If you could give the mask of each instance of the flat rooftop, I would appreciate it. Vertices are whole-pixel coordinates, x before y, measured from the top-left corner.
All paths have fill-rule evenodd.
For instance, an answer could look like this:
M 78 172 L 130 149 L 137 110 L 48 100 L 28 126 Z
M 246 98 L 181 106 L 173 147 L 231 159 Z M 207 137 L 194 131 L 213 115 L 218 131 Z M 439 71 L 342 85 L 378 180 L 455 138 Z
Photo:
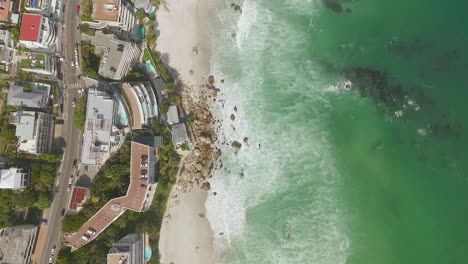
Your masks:
M 20 29 L 19 40 L 26 41 L 30 41 L 35 42 L 39 41 L 39 38 L 42 25 L 42 15 L 36 14 L 23 13 L 22 20 Z
M 77 232 L 66 238 L 73 250 L 77 249 L 91 241 L 95 238 L 128 209 L 138 212 L 141 212 L 146 202 L 147 194 L 151 187 L 147 179 L 153 177 L 155 175 L 147 175 L 150 176 L 146 179 L 141 178 L 141 156 L 151 157 L 150 152 L 154 148 L 132 141 L 131 146 L 130 175 L 130 183 L 126 195 L 124 196 L 112 199 L 107 203 L 80 228 Z M 155 166 L 154 165 L 156 161 L 153 155 L 154 160 L 149 159 L 146 166 L 148 173 L 154 173 L 154 170 L 148 169 Z M 94 229 L 97 234 L 90 236 L 88 241 L 86 241 L 82 238 L 90 228 Z
M 93 6 L 93 10 L 92 17 L 94 20 L 103 21 L 108 21 L 113 22 L 118 20 L 120 5 L 120 0 L 95 0 Z
M 1 263 L 28 263 L 31 256 L 32 248 L 36 237 L 37 227 L 32 225 L 24 225 L 22 226 L 15 226 L 10 228 L 0 229 L 0 247 L 2 255 Z
M 73 188 L 72 195 L 70 200 L 69 209 L 76 210 L 81 203 L 83 203 L 86 197 L 87 191 L 87 189 L 82 187 L 74 186 Z
M 124 262 L 129 260 L 130 254 L 126 252 L 121 252 L 119 253 L 112 253 L 107 255 L 107 264 L 118 264 L 127 263 L 129 262 Z
M 111 145 L 111 140 L 110 138 L 112 129 L 114 109 L 114 99 L 109 96 L 106 92 L 95 89 L 89 89 L 87 103 L 86 117 L 81 160 L 82 164 L 87 165 L 102 165 L 109 156 Z
M 9 18 L 10 2 L 10 0 L 3 0 L 5 1 L 0 1 L 0 21 L 4 22 L 8 22 Z

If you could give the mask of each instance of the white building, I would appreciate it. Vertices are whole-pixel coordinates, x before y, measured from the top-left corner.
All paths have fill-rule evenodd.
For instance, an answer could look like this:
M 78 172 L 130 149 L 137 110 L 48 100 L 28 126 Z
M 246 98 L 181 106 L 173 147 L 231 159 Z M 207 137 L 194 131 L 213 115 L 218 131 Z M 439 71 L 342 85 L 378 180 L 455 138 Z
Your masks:
M 0 172 L 0 189 L 11 189 L 15 190 L 27 188 L 29 186 L 30 178 L 30 174 L 29 170 L 27 170 L 20 168 L 14 167 L 12 167 L 8 169 L 1 169 Z
M 110 155 L 111 145 L 113 141 L 111 135 L 113 125 L 113 121 L 115 109 L 114 105 L 115 103 L 114 99 L 110 97 L 107 93 L 96 89 L 89 89 L 88 94 L 86 115 L 82 152 L 81 163 L 85 165 L 103 165 Z
M 56 63 L 55 58 L 47 54 L 43 53 L 28 53 L 27 58 L 22 59 L 20 64 L 21 66 L 21 70 L 28 72 L 46 75 L 56 75 Z
M 178 113 L 177 106 L 170 106 L 167 113 L 167 120 L 168 124 L 172 125 L 175 124 L 179 123 L 179 117 Z
M 55 47 L 57 34 L 57 24 L 53 21 L 42 15 L 38 14 L 23 13 L 22 19 L 19 38 L 19 42 L 23 45 L 29 49 L 46 49 L 51 50 Z
M 16 53 L 16 51 L 14 48 L 14 43 L 12 38 L 12 34 L 9 31 L 5 30 L 0 30 L 0 64 L 9 65 L 11 64 L 13 60 Z
M 141 53 L 139 46 L 134 43 L 123 41 L 118 39 L 112 34 L 105 34 L 98 30 L 95 35 L 91 40 L 92 44 L 103 49 L 104 53 L 100 62 L 98 73 L 100 75 L 115 80 L 120 80 L 126 76 L 133 66 L 137 64 Z M 87 36 L 82 36 L 84 40 Z
M 51 151 L 54 132 L 54 122 L 53 117 L 49 114 L 39 112 L 27 111 L 18 111 L 10 114 L 10 124 L 17 126 L 15 135 L 18 137 L 18 151 L 33 154 L 37 154 L 46 153 Z

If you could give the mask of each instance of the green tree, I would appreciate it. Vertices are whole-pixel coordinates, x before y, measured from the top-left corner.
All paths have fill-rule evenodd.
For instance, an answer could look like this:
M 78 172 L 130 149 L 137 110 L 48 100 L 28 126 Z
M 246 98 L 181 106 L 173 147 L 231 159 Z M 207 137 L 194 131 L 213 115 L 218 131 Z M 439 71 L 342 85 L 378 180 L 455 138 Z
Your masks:
M 173 105 L 179 105 L 181 101 L 181 99 L 179 95 L 171 95 L 170 98 L 170 104 Z

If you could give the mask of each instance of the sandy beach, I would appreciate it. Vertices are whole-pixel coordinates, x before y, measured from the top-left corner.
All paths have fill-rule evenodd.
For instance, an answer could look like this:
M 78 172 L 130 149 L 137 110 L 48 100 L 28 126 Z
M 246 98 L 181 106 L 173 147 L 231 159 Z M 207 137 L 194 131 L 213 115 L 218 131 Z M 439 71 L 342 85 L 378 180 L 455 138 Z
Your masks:
M 188 263 L 199 264 L 207 264 L 214 263 L 213 258 L 213 237 L 209 223 L 206 217 L 205 203 L 207 195 L 206 191 L 196 187 L 189 192 L 183 192 L 176 188 L 173 189 L 167 211 L 162 226 L 159 247 L 161 254 L 161 263 L 165 264 L 176 263 L 181 264 Z
M 216 157 L 212 144 L 215 140 L 211 126 L 211 115 L 208 102 L 210 97 L 215 96 L 212 89 L 208 89 L 206 85 L 210 70 L 210 52 L 208 26 L 208 19 L 211 15 L 208 0 L 166 0 L 157 13 L 157 23 L 158 33 L 157 49 L 163 60 L 171 69 L 173 75 L 181 82 L 183 107 L 185 112 L 194 116 L 195 121 L 190 130 L 194 146 L 191 151 L 183 154 L 183 168 L 178 176 L 177 184 L 173 188 L 161 229 L 159 247 L 161 257 L 160 261 L 164 264 L 203 264 L 214 263 L 213 256 L 213 235 L 206 214 L 205 203 L 209 186 L 208 180 L 211 166 Z

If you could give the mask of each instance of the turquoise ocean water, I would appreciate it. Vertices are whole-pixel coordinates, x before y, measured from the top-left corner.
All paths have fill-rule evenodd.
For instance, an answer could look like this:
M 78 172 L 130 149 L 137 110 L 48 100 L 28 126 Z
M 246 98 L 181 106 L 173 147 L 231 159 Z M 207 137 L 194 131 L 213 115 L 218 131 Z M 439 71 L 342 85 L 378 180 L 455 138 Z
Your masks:
M 412 0 L 281 0 L 246 0 L 238 3 L 242 8 L 242 15 L 233 11 L 227 3 L 218 10 L 219 27 L 214 42 L 212 65 L 221 92 L 215 112 L 219 120 L 219 144 L 224 154 L 212 180 L 212 190 L 207 202 L 208 216 L 214 232 L 217 261 L 225 264 L 279 263 L 426 264 L 468 263 L 468 82 L 468 1 Z M 239 153 L 234 154 L 229 145 L 235 139 L 243 144 Z

